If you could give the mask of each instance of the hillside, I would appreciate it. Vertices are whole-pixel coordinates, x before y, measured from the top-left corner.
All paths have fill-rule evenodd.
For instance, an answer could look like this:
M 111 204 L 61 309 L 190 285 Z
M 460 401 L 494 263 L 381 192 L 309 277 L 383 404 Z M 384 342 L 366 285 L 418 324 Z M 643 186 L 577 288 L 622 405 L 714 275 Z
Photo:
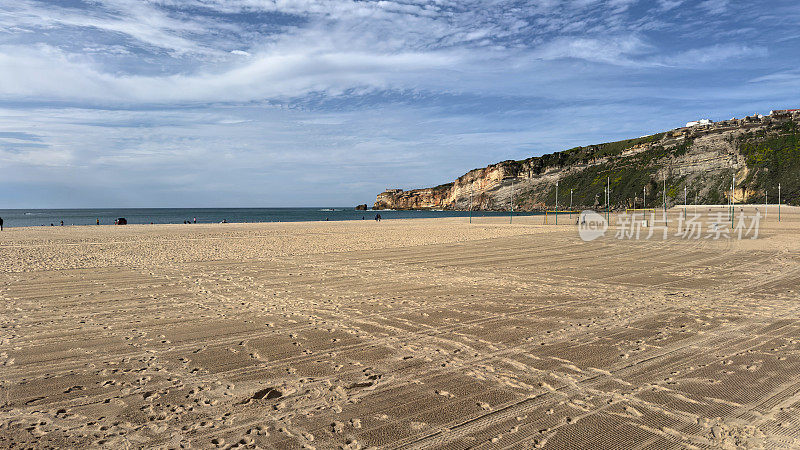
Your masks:
M 647 192 L 644 203 L 647 207 L 663 206 L 663 186 L 666 181 L 667 204 L 671 205 L 683 203 L 684 186 L 688 192 L 689 202 L 720 204 L 728 201 L 732 176 L 736 174 L 735 201 L 742 203 L 764 203 L 766 190 L 770 203 L 777 200 L 778 183 L 781 183 L 783 203 L 800 204 L 800 110 L 782 110 L 763 116 L 757 115 L 708 124 L 685 127 L 645 137 L 576 148 L 519 161 L 510 160 L 470 171 L 453 182 L 430 188 L 410 190 L 390 189 L 377 196 L 373 209 L 468 209 L 485 210 L 508 210 L 511 205 L 511 186 L 514 185 L 513 210 L 528 211 L 551 209 L 555 206 L 556 180 L 559 184 L 558 201 L 561 209 L 569 207 L 571 189 L 573 209 L 605 207 L 603 193 L 610 177 L 611 208 L 642 207 L 643 189 Z

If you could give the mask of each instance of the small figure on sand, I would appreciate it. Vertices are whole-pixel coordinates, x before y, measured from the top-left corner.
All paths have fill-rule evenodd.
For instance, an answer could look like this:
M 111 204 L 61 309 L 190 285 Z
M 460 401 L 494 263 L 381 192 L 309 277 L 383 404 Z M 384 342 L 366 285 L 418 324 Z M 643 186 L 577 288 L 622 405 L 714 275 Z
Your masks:
M 100 225 L 100 222 L 98 217 L 96 220 L 96 225 Z
M 63 220 L 62 219 L 60 222 L 60 226 L 62 226 L 63 228 L 64 224 Z
M 382 219 L 380 214 L 378 212 L 375 217 L 375 221 L 381 221 L 381 219 Z
M 3 220 L 0 216 L 0 231 L 4 230 L 3 229 Z
M 197 222 L 197 220 L 195 216 L 193 219 L 193 223 L 196 224 Z

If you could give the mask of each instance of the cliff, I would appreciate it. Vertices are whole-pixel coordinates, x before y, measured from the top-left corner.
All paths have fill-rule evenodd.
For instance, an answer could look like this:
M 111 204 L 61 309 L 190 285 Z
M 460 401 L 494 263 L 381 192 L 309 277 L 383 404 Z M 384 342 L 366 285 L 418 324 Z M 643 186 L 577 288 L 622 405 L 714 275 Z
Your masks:
M 513 183 L 513 210 L 532 211 L 554 208 L 557 182 L 559 210 L 568 208 L 571 200 L 573 209 L 604 207 L 604 190 L 609 177 L 611 190 L 611 207 L 654 207 L 663 205 L 662 195 L 665 182 L 668 205 L 682 204 L 685 187 L 690 201 L 719 204 L 729 201 L 731 177 L 736 174 L 735 198 L 737 202 L 763 202 L 766 191 L 771 203 L 777 199 L 777 185 L 781 184 L 783 201 L 792 204 L 800 203 L 800 110 L 780 110 L 765 116 L 756 115 L 714 123 L 694 125 L 640 138 L 576 148 L 519 161 L 510 160 L 470 171 L 453 182 L 435 187 L 414 190 L 390 189 L 377 196 L 373 209 L 406 209 L 509 210 Z

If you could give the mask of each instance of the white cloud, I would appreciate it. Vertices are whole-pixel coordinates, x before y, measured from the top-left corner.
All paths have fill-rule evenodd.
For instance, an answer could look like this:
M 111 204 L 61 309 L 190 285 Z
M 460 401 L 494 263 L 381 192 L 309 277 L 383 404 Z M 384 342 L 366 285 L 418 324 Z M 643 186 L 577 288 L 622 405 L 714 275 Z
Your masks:
M 652 51 L 653 47 L 635 36 L 621 36 L 614 38 L 598 38 L 566 37 L 558 38 L 541 46 L 533 51 L 533 55 L 538 58 L 549 60 L 564 58 L 574 58 L 598 62 L 621 65 L 635 64 L 632 58 Z
M 123 41 L 82 46 L 82 52 L 54 42 L 0 44 L 0 63 L 11 70 L 0 71 L 0 98 L 21 100 L 33 98 L 109 104 L 128 103 L 244 102 L 269 99 L 282 100 L 315 92 L 336 95 L 347 91 L 442 89 L 455 92 L 470 88 L 470 73 L 486 73 L 487 62 L 499 73 L 515 69 L 517 59 L 548 61 L 571 59 L 628 67 L 681 66 L 692 67 L 738 58 L 763 56 L 763 47 L 719 44 L 675 52 L 665 52 L 638 31 L 625 30 L 625 14 L 638 0 L 589 0 L 553 1 L 516 5 L 475 0 L 430 2 L 421 0 L 368 2 L 347 0 L 201 0 L 181 1 L 97 0 L 90 9 L 62 8 L 28 0 L 22 0 L 5 7 L 7 14 L 0 16 L 0 26 L 19 26 L 67 33 L 64 28 L 106 31 L 103 42 L 118 33 L 148 48 L 138 48 Z M 282 13 L 304 18 L 295 25 L 274 25 L 275 34 L 211 14 L 197 14 L 192 8 L 215 13 Z M 681 1 L 660 0 L 660 8 L 675 8 Z M 703 5 L 715 8 L 725 2 L 708 0 Z M 452 75 L 465 82 L 461 85 L 451 83 Z M 166 55 L 149 47 L 165 50 Z
M 727 12 L 731 9 L 730 0 L 706 0 L 697 5 L 698 7 L 707 11 L 713 14 L 721 14 Z
M 683 4 L 685 0 L 658 0 L 658 3 L 662 11 L 668 11 L 674 9 Z
M 660 57 L 653 61 L 653 63 L 679 67 L 700 67 L 722 62 L 746 58 L 762 58 L 768 55 L 768 51 L 765 47 L 757 46 L 751 46 L 739 44 L 719 44 L 717 45 L 691 49 L 677 54 Z
M 29 0 L 16 0 L 3 7 L 5 13 L 0 15 L 0 26 L 11 26 L 28 28 L 53 29 L 60 27 L 68 27 L 94 29 L 124 35 L 150 46 L 169 50 L 178 53 L 207 53 L 212 51 L 187 38 L 181 37 L 182 33 L 202 33 L 205 29 L 199 24 L 192 21 L 183 21 L 171 18 L 162 11 L 144 2 L 119 0 L 113 1 L 106 0 L 100 3 L 105 9 L 92 9 L 54 8 Z
M 218 72 L 209 71 L 185 75 L 150 76 L 122 75 L 106 73 L 84 58 L 75 57 L 48 46 L 29 47 L 9 46 L 0 47 L 0 66 L 10 69 L 0 73 L 0 98 L 27 98 L 44 96 L 51 99 L 117 103 L 130 102 L 163 103 L 182 102 L 247 101 L 300 96 L 316 90 L 335 94 L 354 87 L 391 88 L 394 80 L 408 74 L 440 69 L 453 66 L 460 56 L 453 52 L 371 54 L 357 51 L 346 52 L 333 49 L 297 48 L 290 45 L 255 54 L 244 63 Z

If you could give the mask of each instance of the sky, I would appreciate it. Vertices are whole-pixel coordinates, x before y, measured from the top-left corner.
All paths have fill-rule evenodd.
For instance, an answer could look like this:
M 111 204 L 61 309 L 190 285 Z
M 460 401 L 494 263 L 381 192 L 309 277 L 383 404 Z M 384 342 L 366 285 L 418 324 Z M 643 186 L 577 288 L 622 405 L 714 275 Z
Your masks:
M 700 117 L 720 120 L 800 106 L 800 4 L 795 0 L 540 0 L 536 1 L 472 0 L 17 0 L 0 2 L 0 208 L 161 207 L 263 207 L 371 205 L 383 189 L 427 187 L 449 182 L 470 170 L 507 159 L 522 159 L 578 146 L 636 137 L 675 128 Z

